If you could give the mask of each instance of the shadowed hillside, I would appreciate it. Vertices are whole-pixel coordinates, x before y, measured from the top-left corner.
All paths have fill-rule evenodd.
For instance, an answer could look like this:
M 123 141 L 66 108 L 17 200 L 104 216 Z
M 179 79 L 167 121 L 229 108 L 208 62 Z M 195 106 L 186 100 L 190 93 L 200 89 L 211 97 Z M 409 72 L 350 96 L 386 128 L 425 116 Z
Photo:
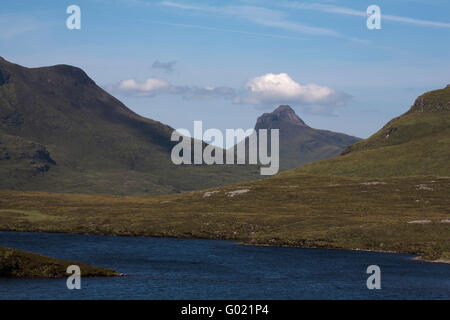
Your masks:
M 173 128 L 159 122 L 139 116 L 98 86 L 81 69 L 66 65 L 37 68 L 26 68 L 0 59 L 0 172 L 1 176 L 0 189 L 34 190 L 60 192 L 105 193 L 118 194 L 151 194 L 170 193 L 209 187 L 260 178 L 257 166 L 217 166 L 195 165 L 176 166 L 171 163 L 170 152 L 175 142 L 169 141 Z

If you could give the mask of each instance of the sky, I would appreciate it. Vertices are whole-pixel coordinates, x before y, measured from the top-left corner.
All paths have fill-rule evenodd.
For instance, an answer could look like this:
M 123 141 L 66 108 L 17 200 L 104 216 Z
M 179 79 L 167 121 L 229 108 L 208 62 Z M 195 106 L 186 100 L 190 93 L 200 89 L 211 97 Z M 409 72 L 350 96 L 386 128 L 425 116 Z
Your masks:
M 168 1 L 134 0 L 73 0 L 3 1 L 0 7 L 0 55 L 9 61 L 29 67 L 68 64 L 82 68 L 96 83 L 115 96 L 136 113 L 163 122 L 175 128 L 185 128 L 193 132 L 193 120 L 202 120 L 204 129 L 253 128 L 259 115 L 271 111 L 281 104 L 289 104 L 309 126 L 341 132 L 365 138 L 379 130 L 386 122 L 408 110 L 417 96 L 427 91 L 444 87 L 450 83 L 450 1 L 444 0 L 273 1 L 239 0 L 226 1 L 172 0 Z M 71 5 L 77 5 L 81 11 L 81 29 L 67 29 L 66 22 L 70 15 L 65 10 Z M 381 29 L 369 29 L 366 22 L 368 18 L 366 11 L 370 5 L 377 5 L 381 12 Z

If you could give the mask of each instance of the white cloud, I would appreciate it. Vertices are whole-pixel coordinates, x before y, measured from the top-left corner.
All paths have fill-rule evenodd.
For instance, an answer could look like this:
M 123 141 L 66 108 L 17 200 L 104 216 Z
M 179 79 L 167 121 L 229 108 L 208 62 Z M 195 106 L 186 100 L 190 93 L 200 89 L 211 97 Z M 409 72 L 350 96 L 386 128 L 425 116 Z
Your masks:
M 163 80 L 155 78 L 148 78 L 145 82 L 141 83 L 136 82 L 134 79 L 130 79 L 121 81 L 118 86 L 118 90 L 129 93 L 133 94 L 142 95 L 152 95 L 157 92 L 165 91 L 170 88 L 169 83 Z
M 310 84 L 302 85 L 293 80 L 288 74 L 284 73 L 276 74 L 268 73 L 264 75 L 250 79 L 245 86 L 245 93 L 234 100 L 237 103 L 260 105 L 266 105 L 290 103 L 300 105 L 342 105 L 348 100 L 349 96 L 343 93 L 338 92 L 331 88 L 314 84 Z
M 249 79 L 243 88 L 239 90 L 233 88 L 222 86 L 207 86 L 175 85 L 165 80 L 157 78 L 148 78 L 147 80 L 140 82 L 133 79 L 124 80 L 115 85 L 106 87 L 110 92 L 131 96 L 144 97 L 152 97 L 162 94 L 178 95 L 187 100 L 198 100 L 215 99 L 219 98 L 232 100 L 236 104 L 240 104 L 253 105 L 258 108 L 265 108 L 283 104 L 288 104 L 296 106 L 301 106 L 305 112 L 316 114 L 329 115 L 333 115 L 335 107 L 344 105 L 351 96 L 335 90 L 329 87 L 312 83 L 306 84 L 301 84 L 292 79 L 287 73 L 267 73 L 267 74 Z
M 153 97 L 159 94 L 176 94 L 180 95 L 185 99 L 207 99 L 223 97 L 224 98 L 232 98 L 235 94 L 235 90 L 228 87 L 218 86 L 220 87 L 206 86 L 202 87 L 196 86 L 182 86 L 174 85 L 162 79 L 156 78 L 149 78 L 143 82 L 139 82 L 133 79 L 123 80 L 119 84 L 107 87 L 109 91 L 132 96 Z

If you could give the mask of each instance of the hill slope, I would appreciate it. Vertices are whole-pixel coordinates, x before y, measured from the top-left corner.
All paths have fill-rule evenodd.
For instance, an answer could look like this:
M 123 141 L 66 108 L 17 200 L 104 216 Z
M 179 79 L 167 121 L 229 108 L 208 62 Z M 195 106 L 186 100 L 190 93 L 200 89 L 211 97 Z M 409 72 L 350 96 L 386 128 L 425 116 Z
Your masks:
M 446 88 L 428 92 L 418 97 L 409 111 L 387 123 L 383 128 L 369 138 L 356 143 L 345 150 L 341 156 L 309 164 L 295 169 L 296 173 L 321 174 L 328 174 L 350 176 L 377 177 L 419 175 L 435 175 L 450 176 L 450 86 Z
M 257 166 L 174 166 L 170 158 L 170 152 L 175 142 L 169 141 L 173 128 L 159 122 L 139 116 L 95 84 L 81 69 L 65 65 L 37 68 L 26 68 L 0 59 L 0 175 L 0 189 L 34 190 L 60 192 L 106 193 L 117 194 L 157 194 L 190 190 L 260 178 Z
M 373 137 L 352 146 L 346 155 L 288 170 L 268 179 L 180 194 L 151 197 L 123 197 L 88 195 L 67 195 L 10 191 L 0 191 L 0 230 L 57 232 L 206 238 L 239 240 L 249 244 L 279 245 L 407 252 L 421 255 L 428 260 L 450 261 L 450 175 L 440 175 L 450 171 L 448 152 L 448 88 L 423 95 L 409 112 L 393 120 Z M 305 174 L 308 170 L 329 173 L 335 172 L 368 177 L 346 177 L 333 175 Z M 415 176 L 389 177 L 385 175 L 405 175 L 412 171 Z M 417 173 L 430 173 L 426 177 Z M 384 177 L 370 177 L 377 174 Z

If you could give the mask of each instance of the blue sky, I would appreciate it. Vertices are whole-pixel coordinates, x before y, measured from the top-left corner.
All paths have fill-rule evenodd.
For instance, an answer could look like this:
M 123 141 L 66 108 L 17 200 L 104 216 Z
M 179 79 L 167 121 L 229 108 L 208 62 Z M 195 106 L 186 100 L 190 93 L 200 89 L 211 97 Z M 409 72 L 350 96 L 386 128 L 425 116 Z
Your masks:
M 330 1 L 227 1 L 73 0 L 69 1 L 55 0 L 26 1 L 17 0 L 2 3 L 0 10 L 0 55 L 10 61 L 31 67 L 64 63 L 82 67 L 89 76 L 139 114 L 164 122 L 175 128 L 193 129 L 193 120 L 203 120 L 205 128 L 251 128 L 260 114 L 271 111 L 281 103 L 289 103 L 304 121 L 313 127 L 343 132 L 365 138 L 375 132 L 390 119 L 406 111 L 418 95 L 429 90 L 443 87 L 450 82 L 450 4 L 447 0 Z M 366 25 L 365 9 L 373 3 L 381 7 L 381 30 L 369 30 Z M 73 3 L 81 7 L 81 30 L 66 29 L 66 8 Z

